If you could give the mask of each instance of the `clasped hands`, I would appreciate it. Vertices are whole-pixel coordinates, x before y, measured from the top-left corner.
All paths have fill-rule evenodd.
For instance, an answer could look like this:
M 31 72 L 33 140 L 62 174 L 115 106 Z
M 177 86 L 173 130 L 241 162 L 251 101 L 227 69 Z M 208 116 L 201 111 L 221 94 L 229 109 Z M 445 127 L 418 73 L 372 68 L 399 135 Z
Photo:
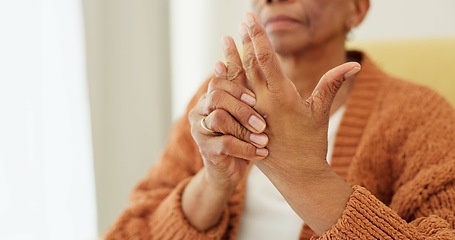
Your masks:
M 232 192 L 243 177 L 249 163 L 253 161 L 256 165 L 273 183 L 296 212 L 317 232 L 325 231 L 330 225 L 321 225 L 320 221 L 327 221 L 332 225 L 334 220 L 327 216 L 320 219 L 312 212 L 305 209 L 307 204 L 313 204 L 319 199 L 306 199 L 305 191 L 314 191 L 317 186 L 322 186 L 325 178 L 328 182 L 326 188 L 333 187 L 346 189 L 342 196 L 350 195 L 350 188 L 330 168 L 326 161 L 328 123 L 331 105 L 336 94 L 345 79 L 357 73 L 360 69 L 360 64 L 353 62 L 345 63 L 328 71 L 321 79 L 308 99 L 302 99 L 291 80 L 288 79 L 281 68 L 274 50 L 262 24 L 254 14 L 247 14 L 246 22 L 241 24 L 240 31 L 243 47 L 243 62 L 231 37 L 225 37 L 223 46 L 227 65 L 218 62 L 215 67 L 216 76 L 209 84 L 208 90 L 189 114 L 192 135 L 199 147 L 204 163 L 206 181 L 216 190 Z M 295 191 L 296 186 L 300 191 Z

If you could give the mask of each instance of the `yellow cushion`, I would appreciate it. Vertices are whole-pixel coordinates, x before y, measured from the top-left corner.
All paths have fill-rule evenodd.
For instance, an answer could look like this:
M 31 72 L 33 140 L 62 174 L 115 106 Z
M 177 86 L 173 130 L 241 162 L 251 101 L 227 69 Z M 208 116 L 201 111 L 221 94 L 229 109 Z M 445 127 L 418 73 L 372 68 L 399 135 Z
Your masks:
M 412 40 L 389 41 L 373 42 L 356 42 L 347 44 L 349 49 L 358 49 L 365 52 L 384 70 L 392 75 L 424 85 L 429 86 L 441 94 L 455 106 L 455 38 L 447 39 L 434 39 Z

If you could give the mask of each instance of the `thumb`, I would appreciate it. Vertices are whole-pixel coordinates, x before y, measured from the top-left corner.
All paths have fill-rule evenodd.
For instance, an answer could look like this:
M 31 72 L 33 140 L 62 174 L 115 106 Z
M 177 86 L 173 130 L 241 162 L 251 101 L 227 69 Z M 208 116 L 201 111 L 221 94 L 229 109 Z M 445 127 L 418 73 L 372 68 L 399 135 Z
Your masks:
M 356 62 L 349 62 L 338 66 L 328 71 L 320 80 L 314 90 L 312 94 L 306 101 L 311 107 L 314 114 L 318 116 L 327 117 L 329 116 L 331 106 L 336 95 L 336 94 L 341 87 L 344 81 L 348 78 L 358 73 L 361 69 L 361 65 Z

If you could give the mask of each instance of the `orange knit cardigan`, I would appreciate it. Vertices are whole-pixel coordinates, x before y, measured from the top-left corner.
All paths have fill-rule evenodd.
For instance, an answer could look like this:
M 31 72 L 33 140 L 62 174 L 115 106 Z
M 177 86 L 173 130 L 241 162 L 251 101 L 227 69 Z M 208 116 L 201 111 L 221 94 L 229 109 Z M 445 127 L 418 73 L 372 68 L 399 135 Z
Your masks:
M 331 167 L 353 187 L 354 191 L 347 203 L 344 212 L 336 224 L 321 236 L 312 238 L 329 239 L 455 239 L 455 111 L 449 103 L 430 89 L 400 80 L 387 75 L 377 68 L 367 56 L 355 51 L 362 59 L 362 70 L 357 77 L 349 98 L 346 103 L 346 110 L 337 133 Z M 168 143 L 160 159 L 147 176 L 137 187 L 131 197 L 131 203 L 104 237 L 108 239 L 236 239 L 244 205 L 246 178 L 241 183 L 229 201 L 218 225 L 205 232 L 199 232 L 187 222 L 181 208 L 181 194 L 187 183 L 203 166 L 198 148 L 191 136 L 189 122 L 185 116 L 177 122 L 173 129 Z M 190 103 L 188 109 L 193 107 L 202 93 L 207 90 L 207 81 L 199 90 Z M 305 225 L 300 234 L 301 240 L 310 238 L 314 233 Z

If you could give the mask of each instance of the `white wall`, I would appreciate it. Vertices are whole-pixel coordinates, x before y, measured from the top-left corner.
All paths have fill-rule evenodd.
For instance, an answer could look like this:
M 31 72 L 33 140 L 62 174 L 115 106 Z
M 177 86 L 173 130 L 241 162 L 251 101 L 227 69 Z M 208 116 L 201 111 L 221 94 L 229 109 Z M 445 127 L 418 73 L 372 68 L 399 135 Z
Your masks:
M 84 34 L 81 2 L 77 0 L 17 0 L 0 2 L 0 101 L 0 239 L 13 240 L 45 239 L 52 240 L 88 240 L 97 239 L 97 230 L 90 118 L 85 67 Z
M 212 72 L 215 61 L 222 59 L 221 42 L 222 36 L 231 35 L 238 40 L 238 25 L 242 19 L 250 4 L 250 0 L 198 0 L 194 1 L 180 0 L 171 0 L 170 10 L 171 22 L 171 55 L 172 77 L 172 106 L 174 119 L 181 116 L 184 112 L 188 102 L 202 82 L 207 79 Z
M 134 187 L 152 165 L 163 147 L 171 122 L 169 51 L 168 2 L 160 0 L 84 0 L 87 37 L 88 75 L 92 116 L 95 171 L 99 228 L 99 233 L 102 235 L 128 205 L 128 198 Z
M 249 8 L 251 0 L 199 0 L 195 1 L 171 0 L 172 36 L 171 40 L 172 52 L 172 67 L 173 115 L 174 119 L 182 114 L 189 100 L 199 86 L 211 73 L 215 61 L 223 59 L 220 45 L 220 40 L 223 35 L 230 34 L 237 38 L 237 26 L 243 19 L 244 14 Z M 450 0 L 371 0 L 371 9 L 364 23 L 353 32 L 353 41 L 432 37 L 447 36 L 455 36 L 455 0 Z

